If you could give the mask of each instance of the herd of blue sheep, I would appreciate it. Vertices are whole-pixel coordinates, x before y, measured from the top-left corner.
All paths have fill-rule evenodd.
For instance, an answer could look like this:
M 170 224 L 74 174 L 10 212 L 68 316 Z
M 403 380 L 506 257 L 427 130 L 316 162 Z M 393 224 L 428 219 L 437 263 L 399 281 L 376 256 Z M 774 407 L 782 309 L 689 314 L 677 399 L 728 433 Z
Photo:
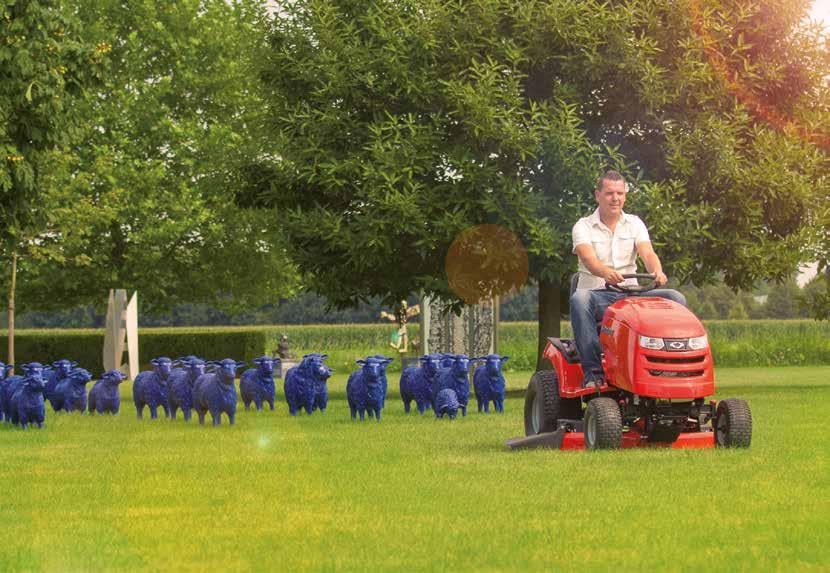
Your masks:
M 192 355 L 173 360 L 164 356 L 151 360 L 152 370 L 139 372 L 133 383 L 133 400 L 139 420 L 147 407 L 152 419 L 156 419 L 160 407 L 167 418 L 176 419 L 179 409 L 187 422 L 195 411 L 201 425 L 209 412 L 213 425 L 220 425 L 223 413 L 233 425 L 240 396 L 246 410 L 254 406 L 259 412 L 266 404 L 273 412 L 277 399 L 274 372 L 280 360 L 265 355 L 254 360 L 255 365 L 240 374 L 239 396 L 234 385 L 238 370 L 246 364 L 230 359 L 211 361 Z M 86 385 L 92 381 L 92 375 L 73 361 L 61 359 L 47 366 L 34 361 L 21 366 L 22 375 L 7 375 L 13 366 L 0 363 L 0 420 L 26 428 L 30 425 L 44 426 L 47 400 L 55 412 L 88 412 L 118 414 L 120 407 L 119 385 L 127 378 L 119 369 L 104 372 L 87 394 Z M 489 412 L 491 402 L 496 412 L 504 412 L 505 382 L 500 365 L 509 358 L 495 354 L 474 358 L 461 354 L 429 354 L 419 358 L 419 365 L 405 368 L 401 374 L 399 388 L 405 411 L 410 413 L 412 401 L 420 414 L 432 409 L 436 417 L 455 419 L 459 411 L 466 416 L 470 392 L 470 367 L 480 362 L 473 376 L 473 386 L 479 412 Z M 291 416 L 304 411 L 310 415 L 315 411 L 325 412 L 328 402 L 327 381 L 333 371 L 325 364 L 326 354 L 312 353 L 304 356 L 300 363 L 286 372 L 283 385 L 284 398 Z M 363 421 L 367 415 L 379 421 L 386 401 L 388 385 L 386 370 L 392 359 L 382 355 L 374 355 L 357 361 L 359 368 L 350 374 L 346 389 L 351 418 Z

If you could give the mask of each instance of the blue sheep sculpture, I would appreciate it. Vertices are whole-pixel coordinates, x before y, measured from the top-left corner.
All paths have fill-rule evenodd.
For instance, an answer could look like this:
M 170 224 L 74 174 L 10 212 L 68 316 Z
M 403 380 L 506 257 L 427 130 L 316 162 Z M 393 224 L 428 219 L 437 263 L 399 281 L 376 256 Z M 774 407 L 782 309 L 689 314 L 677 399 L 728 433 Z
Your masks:
M 205 374 L 207 363 L 203 360 L 195 356 L 188 356 L 180 360 L 184 367 L 172 369 L 168 385 L 168 403 L 170 410 L 171 419 L 176 419 L 178 408 L 182 411 L 185 421 L 189 421 L 192 417 L 193 401 L 193 390 L 199 377 Z
M 20 425 L 25 430 L 29 424 L 37 424 L 38 428 L 42 428 L 45 420 L 45 405 L 43 395 L 45 384 L 41 374 L 43 367 L 38 363 L 29 363 L 29 367 L 24 375 L 16 385 L 11 397 L 9 405 L 11 422 L 15 425 Z
M 52 363 L 51 368 L 45 369 L 43 376 L 46 381 L 45 389 L 43 394 L 45 399 L 49 401 L 53 409 L 57 412 L 55 390 L 58 384 L 69 376 L 73 368 L 77 367 L 77 362 L 71 361 L 67 359 L 61 359 Z
M 0 422 L 2 422 L 5 418 L 3 407 L 3 395 L 5 391 L 5 386 L 7 381 L 9 372 L 14 369 L 14 365 L 10 364 L 6 364 L 0 361 Z
M 61 380 L 54 389 L 52 403 L 54 409 L 57 413 L 62 410 L 67 412 L 78 411 L 82 413 L 86 410 L 87 402 L 86 385 L 92 379 L 92 375 L 86 370 L 81 368 L 75 368 L 69 374 L 69 376 Z
M 469 369 L 470 359 L 464 354 L 455 354 L 452 365 L 448 368 L 444 368 L 439 372 L 437 384 L 434 386 L 436 390 L 435 397 L 442 389 L 451 389 L 455 392 L 462 416 L 466 416 L 466 411 L 468 403 L 470 387 L 469 380 Z M 435 400 L 432 405 L 435 407 Z
M 388 380 L 386 370 L 386 368 L 394 359 L 381 354 L 376 354 L 371 357 L 377 359 L 387 361 L 383 369 L 382 368 L 381 378 L 381 382 L 383 390 L 383 398 L 381 408 L 385 408 L 385 401 L 387 396 L 388 386 Z
M 294 416 L 303 408 L 309 416 L 317 406 L 324 412 L 326 406 L 320 403 L 327 401 L 327 389 L 326 380 L 331 376 L 331 371 L 323 362 L 328 356 L 324 354 L 313 353 L 305 355 L 299 365 L 291 368 L 286 373 L 284 383 L 284 391 L 290 414 Z
M 508 360 L 510 356 L 501 356 L 497 354 L 490 354 L 485 356 L 473 359 L 473 362 L 483 362 L 484 364 L 476 368 L 473 377 L 473 384 L 479 413 L 483 411 L 489 414 L 489 405 L 492 400 L 495 412 L 504 413 L 505 387 L 505 380 L 501 368 L 502 364 Z
M 430 409 L 432 404 L 432 386 L 435 382 L 441 367 L 441 354 L 431 354 L 419 357 L 421 367 L 406 367 L 401 374 L 399 385 L 400 394 L 404 404 L 405 413 L 410 413 L 411 403 L 414 399 L 419 413 L 423 414 L 425 410 Z
M 437 418 L 442 418 L 446 414 L 451 420 L 456 418 L 460 406 L 457 395 L 453 389 L 449 388 L 443 388 L 436 395 L 434 407 L 434 411 Z
M 102 375 L 89 391 L 88 402 L 88 410 L 90 414 L 94 411 L 101 416 L 105 413 L 118 414 L 120 407 L 120 392 L 118 386 L 128 377 L 119 370 L 109 370 Z
M 23 384 L 24 378 L 31 375 L 42 379 L 43 365 L 37 362 L 33 362 L 22 365 L 23 375 L 16 375 L 5 377 L 3 381 L 2 390 L 0 394 L 0 409 L 4 414 L 4 419 L 6 423 L 11 422 L 13 413 L 12 402 L 13 395 L 20 387 Z
M 441 358 L 441 368 L 450 368 L 455 360 L 456 355 L 451 353 L 444 353 L 439 355 Z
M 236 375 L 236 369 L 244 366 L 245 362 L 238 362 L 231 359 L 224 359 L 220 361 L 212 361 L 207 363 L 215 367 L 215 371 L 203 374 L 196 380 L 193 391 L 193 406 L 198 416 L 200 425 L 204 423 L 206 413 L 210 412 L 214 427 L 221 424 L 221 414 L 225 413 L 228 417 L 230 426 L 234 424 L 236 408 L 238 399 L 234 383 Z
M 256 368 L 251 368 L 243 372 L 240 378 L 240 393 L 245 409 L 249 410 L 251 402 L 256 406 L 257 411 L 261 411 L 264 402 L 269 404 L 271 411 L 275 410 L 276 390 L 273 374 L 275 366 L 280 361 L 266 355 L 255 359 Z
M 354 420 L 358 414 L 362 422 L 366 413 L 380 421 L 384 400 L 383 379 L 386 367 L 393 360 L 384 356 L 379 357 L 376 355 L 356 362 L 361 368 L 351 373 L 348 379 L 346 388 L 351 417 Z
M 157 419 L 157 410 L 159 406 L 163 407 L 166 417 L 170 416 L 168 401 L 168 381 L 173 365 L 172 360 L 167 357 L 159 357 L 150 361 L 153 366 L 153 370 L 140 372 L 136 377 L 133 383 L 133 398 L 137 413 L 137 417 L 141 420 L 143 410 L 145 406 L 150 408 L 151 419 Z

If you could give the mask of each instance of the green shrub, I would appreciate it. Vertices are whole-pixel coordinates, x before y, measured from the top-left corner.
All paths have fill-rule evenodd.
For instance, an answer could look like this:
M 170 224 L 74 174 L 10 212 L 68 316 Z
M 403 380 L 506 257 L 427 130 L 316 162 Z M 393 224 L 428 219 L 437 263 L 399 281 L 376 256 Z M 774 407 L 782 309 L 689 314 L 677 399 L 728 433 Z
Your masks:
M 301 325 L 234 327 L 166 328 L 140 328 L 139 348 L 143 369 L 148 367 L 149 358 L 164 355 L 174 358 L 188 354 L 196 354 L 209 359 L 233 358 L 248 361 L 265 353 L 275 354 L 280 333 L 288 334 L 291 351 L 298 358 L 308 352 L 323 352 L 329 355 L 327 362 L 337 373 L 346 373 L 356 368 L 355 360 L 377 353 L 397 357 L 397 352 L 388 346 L 393 328 L 390 324 L 347 324 L 343 325 Z M 830 324 L 806 320 L 714 320 L 704 322 L 709 334 L 716 366 L 769 366 L 830 364 Z M 49 362 L 64 357 L 74 359 L 97 375 L 102 368 L 103 330 L 19 330 L 16 336 L 17 363 L 32 361 Z M 533 322 L 502 323 L 500 330 L 500 352 L 512 357 L 505 365 L 506 370 L 535 370 L 537 325 Z M 410 327 L 410 340 L 418 340 L 419 332 L 418 324 Z M 571 337 L 570 323 L 562 323 L 562 336 Z M 400 362 L 396 359 L 390 366 L 390 372 L 400 372 Z M 6 347 L 6 333 L 0 331 L 0 346 Z

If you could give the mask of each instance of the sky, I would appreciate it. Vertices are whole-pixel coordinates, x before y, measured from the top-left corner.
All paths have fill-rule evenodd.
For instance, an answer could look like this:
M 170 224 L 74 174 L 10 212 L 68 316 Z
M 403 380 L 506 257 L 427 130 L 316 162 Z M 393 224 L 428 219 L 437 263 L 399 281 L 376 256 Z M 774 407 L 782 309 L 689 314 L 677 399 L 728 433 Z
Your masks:
M 813 18 L 817 20 L 823 20 L 826 27 L 830 27 L 830 0 L 815 0 L 813 6 L 811 13 Z

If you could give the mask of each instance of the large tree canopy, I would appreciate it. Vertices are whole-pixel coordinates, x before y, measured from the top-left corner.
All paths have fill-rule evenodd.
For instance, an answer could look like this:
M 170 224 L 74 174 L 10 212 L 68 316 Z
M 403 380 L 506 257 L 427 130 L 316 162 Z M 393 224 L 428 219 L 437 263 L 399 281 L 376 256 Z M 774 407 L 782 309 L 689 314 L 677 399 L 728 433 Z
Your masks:
M 531 276 L 540 282 L 540 335 L 558 332 L 559 294 L 576 264 L 570 245 L 570 226 L 593 209 L 592 185 L 603 167 L 620 167 L 634 184 L 633 208 L 647 220 L 668 271 L 685 278 L 704 279 L 721 270 L 732 286 L 791 273 L 803 258 L 810 211 L 827 168 L 827 58 L 817 32 L 803 21 L 808 2 L 742 2 L 651 0 L 616 2 L 553 0 L 394 1 L 306 0 L 283 3 L 273 25 L 269 50 L 262 57 L 273 134 L 273 185 L 239 200 L 284 209 L 297 262 L 314 289 L 341 305 L 375 294 L 392 301 L 418 289 L 452 299 L 443 268 L 444 255 L 455 236 L 473 224 L 496 223 L 516 232 L 529 252 Z
M 20 285 L 29 308 L 62 307 L 105 300 L 108 288 L 138 289 L 144 310 L 162 309 L 179 302 L 207 301 L 232 310 L 262 304 L 291 291 L 295 273 L 286 256 L 279 219 L 263 211 L 240 208 L 233 199 L 238 187 L 248 185 L 247 164 L 261 153 L 256 132 L 262 107 L 250 61 L 256 45 L 264 41 L 264 12 L 259 1 L 188 0 L 172 3 L 145 1 L 130 2 L 129 9 L 117 0 L 72 0 L 63 4 L 83 21 L 83 33 L 90 43 L 107 47 L 110 69 L 99 89 L 91 90 L 78 110 L 84 117 L 82 142 L 52 157 L 48 203 L 50 225 L 41 226 L 38 242 L 52 245 L 48 257 L 30 257 L 21 261 Z

